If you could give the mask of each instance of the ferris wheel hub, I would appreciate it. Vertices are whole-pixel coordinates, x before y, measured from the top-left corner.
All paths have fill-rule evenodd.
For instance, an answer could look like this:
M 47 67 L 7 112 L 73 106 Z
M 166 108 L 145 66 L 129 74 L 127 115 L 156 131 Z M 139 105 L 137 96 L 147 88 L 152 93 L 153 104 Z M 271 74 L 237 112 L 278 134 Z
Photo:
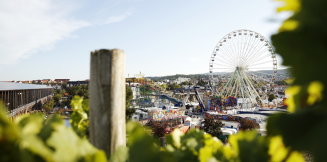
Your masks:
M 248 70 L 248 68 L 243 66 L 237 66 L 235 70 L 238 71 L 244 71 Z

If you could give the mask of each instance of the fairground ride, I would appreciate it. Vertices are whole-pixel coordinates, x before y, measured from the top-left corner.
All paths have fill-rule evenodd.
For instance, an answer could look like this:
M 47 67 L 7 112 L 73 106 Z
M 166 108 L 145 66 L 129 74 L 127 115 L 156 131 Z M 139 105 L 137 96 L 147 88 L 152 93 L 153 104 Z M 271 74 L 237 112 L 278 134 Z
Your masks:
M 242 29 L 231 32 L 223 37 L 215 47 L 210 59 L 209 65 L 210 83 L 213 94 L 225 98 L 232 96 L 238 98 L 238 102 L 241 107 L 245 108 L 262 105 L 264 97 L 265 99 L 268 93 L 273 90 L 273 86 L 277 70 L 277 61 L 275 52 L 273 47 L 267 39 L 257 32 Z

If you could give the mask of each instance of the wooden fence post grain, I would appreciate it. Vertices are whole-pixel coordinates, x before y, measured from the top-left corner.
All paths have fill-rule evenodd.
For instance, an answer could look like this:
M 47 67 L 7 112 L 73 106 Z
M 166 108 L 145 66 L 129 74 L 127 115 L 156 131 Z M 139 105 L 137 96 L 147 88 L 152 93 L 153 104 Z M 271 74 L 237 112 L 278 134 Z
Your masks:
M 108 157 L 120 146 L 126 146 L 125 105 L 125 55 L 123 51 L 116 49 L 110 50 L 102 49 L 91 52 L 91 58 L 90 81 L 89 89 L 90 99 L 90 142 L 96 147 L 105 151 Z

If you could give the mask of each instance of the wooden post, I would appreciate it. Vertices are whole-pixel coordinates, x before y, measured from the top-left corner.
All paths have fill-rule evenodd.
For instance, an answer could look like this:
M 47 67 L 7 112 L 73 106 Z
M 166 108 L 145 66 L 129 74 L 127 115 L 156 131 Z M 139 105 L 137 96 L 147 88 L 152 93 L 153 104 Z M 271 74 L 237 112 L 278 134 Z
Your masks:
M 123 51 L 116 49 L 110 50 L 102 49 L 92 52 L 91 53 L 91 58 L 90 81 L 89 89 L 90 99 L 90 140 L 93 145 L 100 149 L 104 150 L 109 157 L 119 146 L 126 146 L 125 105 L 125 56 Z

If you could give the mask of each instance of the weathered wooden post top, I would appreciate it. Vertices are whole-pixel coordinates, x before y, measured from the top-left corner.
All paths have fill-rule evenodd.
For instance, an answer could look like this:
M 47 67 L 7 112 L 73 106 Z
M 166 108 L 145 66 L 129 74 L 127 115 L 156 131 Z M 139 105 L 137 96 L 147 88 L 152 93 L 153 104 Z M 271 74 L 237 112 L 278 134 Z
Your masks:
M 93 145 L 100 149 L 104 150 L 109 157 L 119 146 L 126 146 L 125 111 L 125 55 L 123 51 L 118 49 L 101 49 L 91 52 L 90 87 L 89 85 L 90 97 L 90 140 Z

